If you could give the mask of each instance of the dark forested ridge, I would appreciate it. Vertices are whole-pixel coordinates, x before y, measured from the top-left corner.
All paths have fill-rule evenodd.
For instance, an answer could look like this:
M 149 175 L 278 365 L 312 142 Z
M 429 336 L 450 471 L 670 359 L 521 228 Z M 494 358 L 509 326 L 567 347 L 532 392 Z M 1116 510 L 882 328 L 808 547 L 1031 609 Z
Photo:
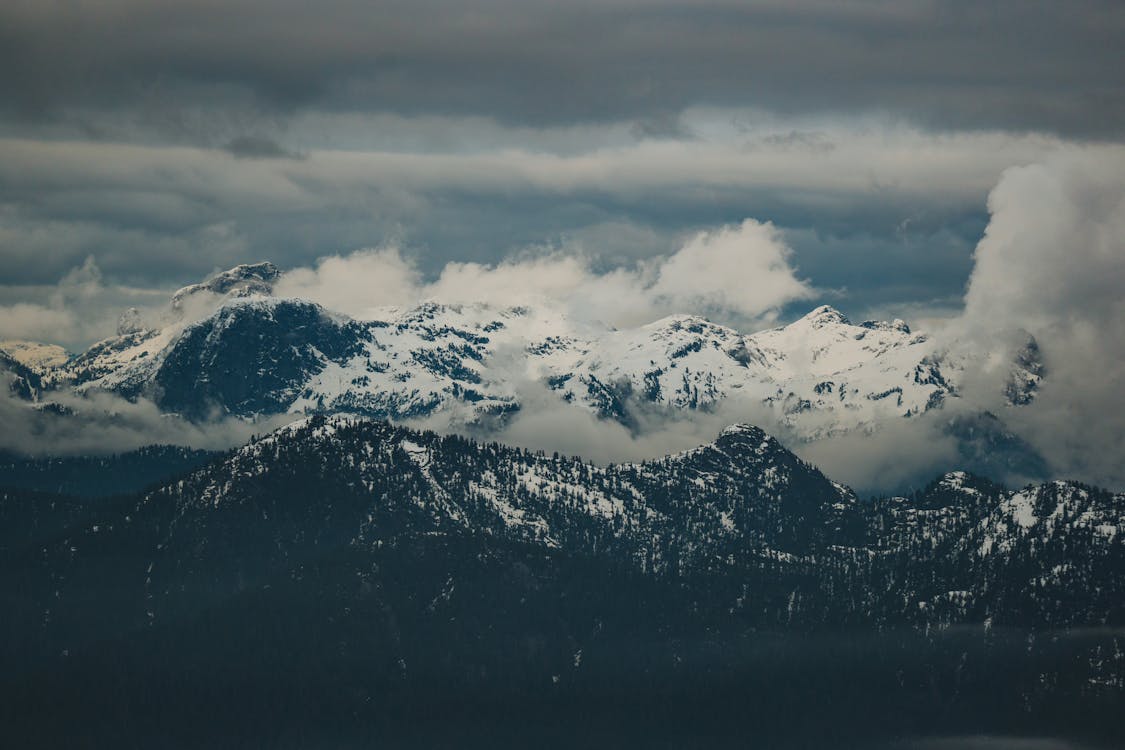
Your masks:
M 912 497 L 862 501 L 754 427 L 729 427 L 709 446 L 651 462 L 607 467 L 369 421 L 318 417 L 280 431 L 142 494 L 92 504 L 15 490 L 0 494 L 4 528 L 0 590 L 5 617 L 3 723 L 13 737 L 103 746 L 508 746 L 865 746 L 936 734 L 1062 736 L 1111 745 L 1124 740 L 1117 713 L 1125 697 L 1125 496 L 1061 481 L 1012 491 L 962 473 L 948 474 Z
M 196 468 L 223 454 L 216 452 L 166 445 L 154 445 L 127 452 L 105 456 L 78 456 L 33 458 L 0 451 L 0 489 L 26 490 L 90 498 L 138 492 L 161 481 Z

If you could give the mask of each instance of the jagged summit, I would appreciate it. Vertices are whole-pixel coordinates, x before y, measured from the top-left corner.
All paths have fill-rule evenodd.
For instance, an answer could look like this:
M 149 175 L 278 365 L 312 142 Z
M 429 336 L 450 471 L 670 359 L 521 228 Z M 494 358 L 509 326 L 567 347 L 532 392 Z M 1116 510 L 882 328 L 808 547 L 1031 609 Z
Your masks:
M 821 327 L 829 325 L 851 325 L 849 318 L 835 308 L 829 305 L 821 305 L 808 313 L 798 320 L 797 323 L 805 322 L 815 327 Z
M 1026 334 L 1026 341 L 1017 351 L 1011 366 L 1005 385 L 1005 395 L 1010 404 L 1018 406 L 1027 405 L 1033 401 L 1047 373 L 1042 352 L 1036 339 L 1030 334 Z
M 701 315 L 684 313 L 675 313 L 658 319 L 646 325 L 655 329 L 688 330 L 698 332 L 712 328 L 731 330 L 716 323 Z
M 908 324 L 900 318 L 895 318 L 891 321 L 869 320 L 858 323 L 853 323 L 850 318 L 837 309 L 829 305 L 821 305 L 787 326 L 780 329 L 801 329 L 806 327 L 816 329 L 844 327 L 853 328 L 860 328 L 879 331 L 896 332 L 909 335 L 912 331 Z
M 865 321 L 859 324 L 860 327 L 873 330 L 897 331 L 908 335 L 912 332 L 909 326 L 902 319 L 896 318 L 889 322 L 885 321 Z
M 187 299 L 204 292 L 209 292 L 219 295 L 232 295 L 242 296 L 254 294 L 272 294 L 273 284 L 280 276 L 280 270 L 271 262 L 264 261 L 252 264 L 242 264 L 220 273 L 200 283 L 190 285 L 182 288 L 173 295 L 171 302 L 173 309 L 181 308 Z
M 795 455 L 791 454 L 778 440 L 759 427 L 754 425 L 743 423 L 729 425 L 721 430 L 713 445 L 721 449 L 728 450 L 732 449 L 745 456 L 754 456 L 758 459 L 783 456 L 787 459 L 797 460 Z

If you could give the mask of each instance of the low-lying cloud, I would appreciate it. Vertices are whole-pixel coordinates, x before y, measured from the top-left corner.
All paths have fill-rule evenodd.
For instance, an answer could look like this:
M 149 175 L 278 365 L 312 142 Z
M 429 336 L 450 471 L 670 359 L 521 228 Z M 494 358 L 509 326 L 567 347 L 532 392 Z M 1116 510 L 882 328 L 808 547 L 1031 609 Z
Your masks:
M 774 226 L 748 219 L 743 223 L 693 235 L 671 256 L 650 259 L 631 268 L 619 268 L 598 272 L 589 257 L 557 251 L 508 260 L 494 265 L 453 262 L 446 265 L 436 279 L 429 281 L 395 248 L 361 251 L 350 255 L 322 258 L 314 268 L 297 269 L 286 274 L 275 287 L 278 295 L 308 298 L 330 308 L 361 319 L 383 306 L 412 304 L 429 298 L 446 303 L 473 303 L 485 301 L 496 307 L 546 303 L 566 309 L 572 317 L 619 326 L 637 326 L 668 314 L 690 311 L 748 325 L 773 321 L 785 305 L 814 296 L 816 292 L 791 265 L 792 252 Z
M 136 289 L 118 285 L 108 285 L 104 282 L 101 270 L 93 257 L 89 255 L 82 264 L 72 269 L 53 287 L 40 288 L 40 292 L 31 299 L 0 306 L 0 341 L 9 339 L 47 342 L 73 348 L 79 348 L 115 333 L 118 318 L 128 306 L 155 306 L 162 295 L 154 290 Z
M 989 197 L 990 221 L 976 249 L 962 314 L 948 321 L 938 336 L 947 349 L 973 355 L 975 365 L 964 374 L 960 395 L 941 412 L 906 424 L 890 424 L 867 436 L 842 436 L 794 448 L 839 480 L 875 489 L 892 489 L 924 477 L 938 467 L 955 468 L 961 458 L 946 428 L 951 418 L 988 411 L 1044 458 L 1053 477 L 1076 479 L 1120 490 L 1125 487 L 1125 412 L 1120 407 L 1125 389 L 1125 157 L 1125 147 L 1099 146 L 1064 150 L 1038 163 L 1006 170 Z M 1004 400 L 1003 389 L 1016 350 L 1031 334 L 1042 352 L 1047 375 L 1030 404 L 1014 408 Z M 997 480 L 1020 481 L 1024 476 L 993 476 Z
M 878 429 L 804 443 L 794 438 L 776 413 L 723 403 L 708 414 L 652 415 L 640 430 L 629 432 L 617 425 L 557 412 L 544 403 L 543 412 L 517 418 L 504 436 L 531 447 L 565 449 L 614 460 L 633 460 L 683 448 L 711 439 L 722 425 L 743 420 L 761 425 L 834 478 L 870 492 L 901 490 L 946 470 L 961 468 L 965 458 L 950 431 L 951 421 L 987 412 L 998 416 L 997 428 L 1008 430 L 1046 461 L 1050 474 L 1120 489 L 1125 487 L 1122 447 L 1125 443 L 1125 412 L 1118 408 L 1125 385 L 1125 177 L 1125 147 L 1094 147 L 1064 151 L 1038 164 L 1007 170 L 989 197 L 990 223 L 976 250 L 962 315 L 948 321 L 938 336 L 939 347 L 976 358 L 961 380 L 959 398 L 951 399 L 943 411 L 880 425 Z M 1003 390 L 1016 348 L 1026 342 L 1028 333 L 1036 338 L 1045 361 L 1047 375 L 1030 405 L 1015 407 L 1007 402 Z M 696 270 L 707 264 L 690 256 L 691 242 L 660 269 L 671 276 L 682 260 Z M 1018 483 L 1030 478 L 1014 470 L 991 478 Z M 680 302 L 693 299 L 685 290 Z
M 81 397 L 62 392 L 52 395 L 52 402 L 60 408 L 32 408 L 8 394 L 4 375 L 0 372 L 0 387 L 4 392 L 0 399 L 0 422 L 5 426 L 0 432 L 0 451 L 10 451 L 25 455 L 100 455 L 131 450 L 152 444 L 170 444 L 204 449 L 221 450 L 243 444 L 256 434 L 263 434 L 294 420 L 290 414 L 253 421 L 231 418 L 220 418 L 203 423 L 194 423 L 174 415 L 163 414 L 153 402 L 143 398 L 130 401 L 109 393 L 94 392 Z

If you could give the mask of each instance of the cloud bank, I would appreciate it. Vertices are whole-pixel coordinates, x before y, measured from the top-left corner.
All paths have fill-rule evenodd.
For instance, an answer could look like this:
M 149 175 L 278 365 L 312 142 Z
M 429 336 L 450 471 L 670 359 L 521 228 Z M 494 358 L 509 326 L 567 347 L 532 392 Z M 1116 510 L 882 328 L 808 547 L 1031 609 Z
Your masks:
M 444 303 L 488 303 L 497 307 L 543 303 L 565 308 L 574 319 L 603 322 L 616 326 L 636 326 L 669 314 L 687 311 L 708 314 L 746 325 L 774 321 L 784 305 L 813 297 L 817 292 L 791 267 L 792 252 L 773 225 L 748 219 L 739 224 L 696 234 L 671 256 L 653 258 L 635 266 L 598 272 L 588 257 L 558 251 L 512 259 L 493 265 L 454 262 L 446 265 L 435 280 L 426 282 L 418 269 L 395 248 L 360 251 L 350 255 L 322 258 L 314 268 L 297 269 L 286 274 L 275 287 L 277 295 L 306 298 L 361 319 L 383 306 L 413 304 L 430 298 Z
M 0 450 L 31 456 L 80 455 L 99 455 L 127 451 L 153 444 L 167 444 L 214 450 L 224 450 L 246 443 L 253 435 L 266 433 L 291 421 L 293 417 L 285 415 L 253 422 L 236 419 L 219 419 L 204 423 L 193 423 L 175 416 L 164 415 L 155 404 L 145 398 L 132 402 L 111 394 L 94 393 L 81 397 L 61 393 L 51 398 L 64 411 L 34 409 L 8 395 L 4 374 L 0 372 L 0 386 L 5 392 L 0 398 L 0 422 L 5 426 L 0 432 Z
M 536 0 L 325 0 L 314 7 L 295 0 L 259 0 L 151 2 L 116 0 L 80 4 L 11 0 L 0 7 L 0 79 L 7 93 L 0 108 L 14 124 L 117 134 L 226 142 L 241 129 L 287 120 L 297 111 L 480 115 L 529 126 L 627 120 L 640 132 L 677 133 L 677 113 L 692 105 L 748 106 L 791 114 L 880 110 L 931 126 L 1052 130 L 1085 136 L 1123 133 L 1122 73 L 1117 54 L 1125 19 L 1119 2 L 1099 0 L 1037 5 L 1033 13 L 1020 0 L 997 0 L 986 5 L 958 0 L 881 2 L 806 0 L 577 0 L 563 4 Z
M 160 305 L 166 298 L 161 292 L 105 283 L 101 270 L 93 257 L 89 255 L 80 265 L 68 271 L 56 285 L 49 287 L 35 287 L 30 299 L 0 306 L 0 341 L 10 339 L 48 342 L 76 349 L 115 333 L 118 318 L 127 307 Z
M 975 250 L 961 315 L 947 321 L 939 336 L 948 348 L 974 353 L 980 366 L 966 373 L 959 399 L 948 401 L 945 410 L 907 425 L 893 424 L 859 440 L 850 435 L 795 448 L 838 480 L 873 489 L 893 489 L 957 465 L 958 453 L 945 428 L 952 416 L 991 411 L 1046 460 L 1053 477 L 1075 479 L 1120 490 L 1125 488 L 1125 410 L 1120 408 L 1125 390 L 1125 147 L 1101 145 L 1063 150 L 1037 163 L 1006 170 L 988 197 L 990 220 Z M 1016 348 L 1026 343 L 1028 333 L 1036 337 L 1046 368 L 1046 377 L 1031 404 L 1014 408 L 1003 399 L 1003 387 Z M 995 476 L 998 480 L 1019 481 L 1019 477 Z
M 747 216 L 770 220 L 783 235 L 813 286 L 848 290 L 853 306 L 958 298 L 970 268 L 970 252 L 986 221 L 984 199 L 1006 167 L 1037 162 L 1063 143 L 1047 136 L 994 133 L 932 134 L 884 122 L 783 123 L 739 113 L 700 110 L 684 116 L 698 134 L 691 140 L 633 140 L 610 129 L 540 132 L 477 124 L 481 144 L 439 138 L 440 133 L 474 128 L 449 118 L 418 141 L 401 141 L 388 130 L 409 134 L 417 129 L 412 121 L 359 120 L 354 126 L 365 138 L 296 136 L 278 148 L 302 151 L 304 159 L 235 157 L 228 149 L 0 137 L 0 306 L 29 300 L 93 255 L 107 285 L 171 289 L 233 264 L 270 259 L 283 268 L 303 267 L 340 250 L 391 245 L 403 248 L 429 280 L 450 263 L 500 264 L 534 247 L 579 248 L 599 269 L 670 255 L 699 231 L 739 222 Z
M 975 253 L 975 267 L 969 282 L 962 321 L 967 335 L 1002 342 L 1006 333 L 1016 328 L 1028 331 L 1038 338 L 1049 373 L 1038 397 L 1029 408 L 1011 410 L 1010 422 L 1051 460 L 1058 473 L 1120 488 L 1125 484 L 1125 411 L 1121 407 L 1125 384 L 1125 147 L 1100 147 L 1062 153 L 1042 163 L 1007 171 L 989 197 L 991 222 Z

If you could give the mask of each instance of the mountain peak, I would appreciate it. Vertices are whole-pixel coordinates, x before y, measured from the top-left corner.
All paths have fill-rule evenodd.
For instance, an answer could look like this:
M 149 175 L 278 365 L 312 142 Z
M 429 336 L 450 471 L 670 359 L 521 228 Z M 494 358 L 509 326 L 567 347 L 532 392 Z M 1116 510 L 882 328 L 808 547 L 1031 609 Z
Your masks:
M 737 436 L 766 437 L 766 433 L 757 426 L 746 423 L 736 423 L 723 428 L 719 434 L 719 438 Z
M 280 270 L 268 260 L 253 264 L 241 264 L 213 276 L 202 282 L 186 286 L 177 291 L 172 298 L 172 306 L 178 309 L 186 298 L 204 292 L 209 292 L 220 295 L 246 296 L 254 294 L 272 294 L 273 284 L 280 276 Z
M 807 322 L 815 327 L 819 327 L 827 325 L 850 325 L 851 321 L 840 311 L 829 305 L 823 305 L 816 308 L 801 318 L 798 322 Z
M 866 321 L 859 324 L 862 328 L 873 330 L 897 332 L 908 335 L 911 334 L 911 329 L 902 319 L 896 318 L 890 322 L 884 321 Z
M 751 446 L 756 449 L 764 449 L 771 446 L 781 447 L 774 438 L 757 426 L 744 423 L 739 423 L 725 427 L 720 433 L 714 444 L 727 446 L 738 445 Z

